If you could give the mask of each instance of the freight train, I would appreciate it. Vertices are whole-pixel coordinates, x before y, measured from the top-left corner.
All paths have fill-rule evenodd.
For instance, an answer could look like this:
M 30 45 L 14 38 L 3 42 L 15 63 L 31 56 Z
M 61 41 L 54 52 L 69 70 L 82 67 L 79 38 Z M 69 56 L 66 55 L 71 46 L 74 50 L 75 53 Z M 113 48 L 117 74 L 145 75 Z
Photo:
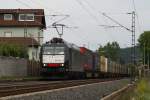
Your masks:
M 73 79 L 78 78 L 99 78 L 118 77 L 125 77 L 130 76 L 130 70 L 129 68 L 118 63 L 114 62 L 103 56 L 100 56 L 99 53 L 94 52 L 84 47 L 79 47 L 74 44 L 70 43 L 67 42 L 60 38 L 53 38 L 52 40 L 43 44 L 41 48 L 40 59 L 41 64 L 42 68 L 41 73 L 43 76 L 47 76 L 52 78 L 69 78 Z

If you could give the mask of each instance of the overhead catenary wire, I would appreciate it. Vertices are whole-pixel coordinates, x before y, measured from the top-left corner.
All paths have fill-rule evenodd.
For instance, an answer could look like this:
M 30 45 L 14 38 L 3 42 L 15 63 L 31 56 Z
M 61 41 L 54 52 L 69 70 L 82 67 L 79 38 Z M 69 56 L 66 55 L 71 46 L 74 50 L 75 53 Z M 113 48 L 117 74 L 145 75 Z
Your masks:
M 120 26 L 110 26 L 109 24 L 107 28 L 112 28 L 121 26 L 119 27 L 126 29 L 128 31 L 132 32 L 132 47 L 134 45 L 135 47 L 135 33 L 134 35 L 135 29 L 135 12 L 134 11 L 131 13 L 125 13 L 127 14 L 131 14 L 132 16 L 132 24 L 131 29 L 126 27 L 127 26 L 125 26 L 121 24 L 116 20 L 109 16 L 104 13 L 101 14 L 106 17 L 118 25 Z M 106 27 L 108 25 L 104 26 L 103 24 L 103 27 Z M 100 11 L 100 13 L 101 13 L 101 12 Z
M 54 11 L 51 7 L 50 9 L 49 6 L 44 5 L 41 3 L 35 0 L 36 1 L 30 0 L 28 0 L 34 4 L 36 3 L 38 5 L 43 7 L 50 12 L 50 17 L 52 15 L 54 16 L 52 17 L 62 16 L 67 17 L 65 16 L 70 17 L 70 15 L 64 14 L 60 13 L 62 12 L 58 12 Z M 51 14 L 52 12 L 53 10 L 53 13 L 58 13 L 56 14 Z M 48 16 L 49 16 L 49 15 L 45 15 Z M 52 18 L 51 19 L 52 21 Z M 62 19 L 63 19 L 63 18 L 62 17 Z M 65 18 L 64 17 L 64 19 L 65 19 Z M 61 19 L 60 18 L 60 20 L 61 20 Z M 54 20 L 53 19 L 53 21 L 54 21 Z
M 100 24 L 98 23 L 99 21 L 96 16 L 91 13 L 80 0 L 75 0 L 81 7 L 84 11 L 86 11 L 89 16 L 97 23 Z M 85 32 L 85 34 L 86 34 L 86 33 Z M 84 34 L 84 36 L 85 36 L 85 35 Z M 87 40 L 87 39 L 86 38 L 86 40 Z
M 56 17 L 60 16 L 64 17 L 56 21 L 53 19 L 54 22 L 52 23 L 57 23 L 64 20 L 69 17 L 70 17 L 70 15 L 59 13 L 61 12 L 56 12 L 51 8 L 49 8 L 49 6 L 44 5 L 41 3 L 37 1 L 28 0 L 34 4 L 36 3 L 36 4 L 45 8 L 47 9 L 45 10 L 47 10 L 51 13 L 52 10 L 54 12 L 52 13 L 57 13 L 59 14 L 55 14 L 45 15 L 48 16 L 52 16 L 51 21 L 53 17 Z M 49 24 L 49 26 L 50 26 L 50 25 Z
M 86 3 L 89 9 L 90 7 L 91 11 L 96 12 L 98 15 L 100 11 L 101 13 L 103 12 L 98 10 L 94 7 L 96 6 L 94 6 L 87 0 L 81 0 Z M 113 35 L 109 34 L 105 34 L 111 39 L 114 40 L 114 39 Z M 98 24 L 103 22 L 100 22 L 98 18 L 95 16 L 96 18 L 96 22 L 97 20 Z M 106 30 L 108 27 L 105 27 Z M 115 26 L 111 26 L 109 27 L 113 27 Z M 103 18 L 102 20 L 104 20 Z M 99 24 L 98 26 L 100 26 Z
M 90 4 L 88 0 L 82 0 L 87 3 L 89 7 L 94 11 L 92 12 L 97 11 L 99 15 L 99 12 L 103 14 L 103 12 L 99 10 L 98 12 L 97 10 L 93 5 L 92 7 L 91 2 Z M 110 28 L 121 27 L 119 26 L 112 25 L 112 26 L 105 25 L 100 25 L 98 26 L 103 26 L 105 29 Z M 114 40 L 113 34 L 112 36 L 110 33 L 110 37 L 108 34 L 107 36 L 113 40 Z M 105 23 L 107 23 L 106 20 Z M 104 20 L 104 19 L 103 18 L 103 20 Z
M 72 29 L 77 29 L 79 27 L 75 26 L 70 26 L 72 27 L 68 26 L 65 25 L 65 28 L 71 29 L 74 28 Z M 70 17 L 68 14 L 67 17 L 65 17 L 59 20 L 55 21 L 53 20 L 54 21 L 53 24 L 54 24 L 61 21 L 65 19 L 69 16 Z M 54 26 L 50 25 L 48 26 L 46 27 L 48 28 L 54 28 Z M 82 40 L 86 40 L 86 38 L 81 36 L 79 37 L 82 38 Z M 77 37 L 78 38 L 80 38 L 75 34 L 71 34 Z M 50 8 L 45 6 L 47 5 L 43 6 L 47 9 L 48 9 Z M 60 13 L 59 15 L 65 15 L 61 13 Z M 40 5 L 42 4 L 36 3 Z M 69 21 L 69 23 L 71 22 L 73 21 Z M 32 0 L 32 2 L 33 2 L 33 1 Z M 58 28 L 59 28 L 59 27 L 58 26 Z M 58 31 L 58 30 L 57 29 L 57 31 Z
M 46 16 L 51 16 L 51 19 L 57 16 L 64 16 L 64 15 L 65 14 L 60 13 L 58 14 L 53 14 L 39 15 L 34 15 L 37 16 L 43 16 L 48 17 Z M 34 7 L 29 5 L 29 4 L 19 0 L 16 0 L 17 2 L 27 7 L 27 8 L 34 9 L 31 7 Z M 36 2 L 37 5 L 39 5 L 43 7 L 44 6 L 44 8 L 45 8 L 49 11 L 51 11 L 49 7 L 45 7 L 47 6 L 41 4 Z M 56 22 L 55 23 L 59 22 L 67 18 L 65 17 L 64 18 L 57 20 L 58 21 L 52 20 Z M 83 39 L 81 40 L 87 40 L 88 42 L 87 38 L 83 37 L 82 36 L 82 35 L 79 37 Z M 71 28 L 75 28 L 75 29 L 79 27 L 72 27 L 66 26 L 66 28 L 70 29 Z M 77 36 L 75 37 L 79 38 L 78 35 L 74 34 L 72 35 Z M 29 0 L 30 2 L 35 3 L 35 1 Z M 46 28 L 50 29 L 48 28 L 51 28 L 51 25 L 48 26 Z M 70 15 L 65 15 L 66 16 L 68 17 Z M 39 21 L 38 23 L 40 23 Z M 36 20 L 36 22 L 37 22 L 37 21 Z
M 36 4 L 41 6 L 43 4 L 41 4 L 36 1 L 32 1 L 32 2 L 36 2 Z M 43 6 L 47 9 L 49 9 L 49 7 Z M 50 25 L 46 27 L 50 28 L 52 26 Z M 84 36 L 84 40 L 86 40 L 85 35 Z M 71 28 L 69 27 L 68 27 L 69 29 Z M 60 14 L 61 14 L 61 13 L 60 12 Z M 94 19 L 95 19 L 95 18 L 94 17 Z M 61 19 L 60 18 L 60 20 L 61 20 Z M 53 21 L 54 21 L 54 20 L 53 19 Z M 70 20 L 70 22 L 71 22 L 71 21 Z M 97 21 L 96 20 L 96 22 L 97 22 Z M 74 28 L 74 27 L 73 26 L 73 28 Z M 76 34 L 75 33 L 75 35 L 76 35 Z
M 34 4 L 39 5 L 39 6 L 44 8 L 51 14 L 49 15 L 45 15 L 47 16 L 51 16 L 50 20 L 53 21 L 52 24 L 55 23 L 62 21 L 71 16 L 69 15 L 60 13 L 61 12 L 56 12 L 51 8 L 49 8 L 49 6 L 44 5 L 41 3 L 37 1 L 30 0 L 28 0 Z M 57 16 L 61 17 L 60 16 L 64 18 L 59 19 L 56 21 L 57 20 L 53 18 L 55 17 L 59 17 Z M 53 13 L 57 13 L 59 14 L 52 14 L 52 12 L 53 10 Z M 49 24 L 49 26 L 50 26 L 50 25 Z
M 133 31 L 132 30 L 119 23 L 119 22 L 110 17 L 104 13 L 102 13 L 103 15 L 112 21 L 117 24 L 121 27 L 124 28 L 129 31 Z
M 102 25 L 106 28 L 112 28 L 117 27 L 121 27 L 131 32 L 132 32 L 132 29 L 128 28 L 125 26 L 121 24 L 117 21 L 106 15 L 106 16 L 105 15 L 103 12 L 99 11 L 101 14 L 102 12 L 102 16 L 103 15 L 106 17 L 111 20 L 115 23 L 119 25 L 120 26 L 114 26 L 116 25 L 112 26 L 107 26 L 109 27 Z M 95 8 L 92 6 L 91 5 L 87 0 L 82 0 L 87 3 L 90 8 L 95 11 Z M 125 14 L 125 13 L 124 12 L 124 14 Z M 126 14 L 127 14 L 127 13 L 126 12 Z
M 88 0 L 82 0 L 93 10 L 91 11 L 95 12 L 99 14 L 99 12 L 103 12 L 102 11 L 98 11 Z M 95 16 L 97 21 L 100 23 L 101 23 L 97 17 Z
M 57 17 L 57 16 L 64 16 L 64 18 L 62 18 L 62 19 L 58 20 L 58 22 L 67 18 L 66 17 L 70 17 L 70 15 L 67 15 L 67 14 L 62 14 L 61 12 L 55 12 L 52 8 L 49 8 L 49 6 L 44 5 L 38 2 L 38 1 L 32 1 L 32 0 L 28 0 L 31 1 L 32 3 L 36 3 L 37 5 L 43 6 L 44 8 L 46 8 L 46 10 L 49 10 L 49 11 L 52 10 L 53 11 L 53 13 L 58 13 L 58 14 L 52 14 Z M 49 26 L 51 26 L 50 24 Z M 52 19 L 53 17 L 51 19 Z M 51 13 L 51 12 L 50 12 Z M 54 20 L 53 20 L 54 21 Z M 55 23 L 55 22 L 54 22 Z
M 76 0 L 78 4 L 82 7 L 83 10 L 85 10 L 88 13 L 88 15 L 90 15 L 90 17 L 94 20 L 95 20 L 97 24 L 97 23 L 100 24 L 101 23 L 99 20 L 95 15 L 94 16 L 92 12 L 96 12 L 94 14 L 96 13 L 98 14 L 98 10 L 97 9 L 95 9 L 95 7 L 90 4 L 88 0 L 82 0 L 81 2 L 80 0 Z M 113 38 L 111 36 L 108 37 Z M 85 5 L 85 3 L 88 5 Z M 84 1 L 85 3 L 83 3 Z M 89 10 L 88 8 L 90 8 Z M 91 12 L 91 11 L 93 11 Z M 87 6 L 88 6 L 88 7 Z
M 90 12 L 80 0 L 76 0 L 77 2 L 82 8 L 83 9 L 91 16 L 89 17 L 93 17 L 92 18 L 95 22 L 99 24 L 98 22 L 99 22 L 98 18 Z
M 86 3 L 87 3 L 87 4 L 93 11 L 97 11 L 96 10 L 87 0 L 82 0 Z
M 94 20 L 95 20 L 97 24 L 99 22 L 98 18 L 94 15 L 93 15 L 91 11 L 88 10 L 90 9 L 86 8 L 86 6 L 84 5 L 85 7 L 85 9 L 88 9 L 86 10 L 90 12 L 88 13 L 92 14 L 90 15 L 93 19 Z M 27 4 L 28 7 L 30 5 L 26 3 L 22 3 L 23 4 L 27 5 L 25 4 Z M 93 9 L 94 12 L 94 8 L 91 6 L 89 7 Z M 77 0 L 80 2 L 82 2 L 82 4 L 83 4 L 85 3 L 81 1 Z M 25 1 L 17 0 L 18 1 L 24 2 Z M 30 1 L 35 2 L 37 0 L 33 1 L 32 0 Z M 86 3 L 89 5 L 90 5 L 90 3 Z M 46 15 L 44 16 L 48 16 L 50 15 Z M 36 3 L 39 4 L 40 6 L 40 3 Z M 48 7 L 43 6 L 46 8 Z M 32 8 L 31 6 L 30 8 Z M 86 34 L 86 33 L 85 32 L 85 34 Z
M 36 0 L 32 1 L 34 0 L 27 0 L 30 2 L 39 6 L 39 7 L 43 7 L 50 12 L 50 15 L 52 11 L 55 11 L 51 8 L 49 8 L 49 7 L 44 5 L 40 3 Z
M 33 8 L 29 5 L 23 2 L 21 1 L 23 0 L 19 1 L 21 0 L 16 0 L 17 2 L 23 5 L 32 9 Z

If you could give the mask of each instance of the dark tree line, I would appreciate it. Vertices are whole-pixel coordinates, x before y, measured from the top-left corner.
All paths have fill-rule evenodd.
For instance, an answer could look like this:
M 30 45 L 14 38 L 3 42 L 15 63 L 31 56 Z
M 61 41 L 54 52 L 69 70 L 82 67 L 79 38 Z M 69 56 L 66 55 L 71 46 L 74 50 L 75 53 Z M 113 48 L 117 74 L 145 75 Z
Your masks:
M 119 61 L 120 59 L 120 48 L 119 44 L 115 41 L 111 43 L 109 42 L 104 46 L 100 46 L 98 52 L 99 50 L 100 55 L 104 56 L 114 61 Z

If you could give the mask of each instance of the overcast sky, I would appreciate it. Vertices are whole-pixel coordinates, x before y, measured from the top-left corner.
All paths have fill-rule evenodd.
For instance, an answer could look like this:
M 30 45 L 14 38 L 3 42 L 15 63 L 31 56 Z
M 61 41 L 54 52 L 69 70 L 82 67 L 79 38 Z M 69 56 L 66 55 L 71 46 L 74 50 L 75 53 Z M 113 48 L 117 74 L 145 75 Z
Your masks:
M 70 27 L 78 27 L 77 29 L 73 28 L 68 28 L 64 30 L 64 33 L 63 38 L 68 41 L 78 45 L 81 46 L 86 45 L 84 46 L 88 47 L 93 50 L 97 49 L 100 44 L 104 45 L 108 42 L 117 41 L 120 45 L 122 47 L 127 47 L 131 46 L 131 32 L 128 31 L 122 28 L 107 28 L 107 29 L 100 26 L 98 25 L 117 25 L 105 17 L 101 14 L 102 12 L 106 13 L 106 14 L 119 22 L 123 25 L 129 28 L 131 28 L 131 15 L 125 13 L 132 12 L 134 8 L 133 4 L 133 0 L 0 0 L 1 1 L 0 6 L 1 10 L 3 8 L 36 8 L 34 9 L 39 8 L 45 9 L 46 21 L 47 26 L 51 25 L 54 22 L 62 18 L 64 18 L 60 16 L 55 18 L 47 15 L 49 15 L 56 14 L 61 15 L 59 14 L 70 15 L 68 18 L 58 23 L 63 24 L 64 24 Z M 140 20 L 136 22 L 136 39 L 138 39 L 139 35 L 144 31 L 150 30 L 150 11 L 149 13 L 150 5 L 150 0 L 135 0 L 135 4 L 138 15 L 138 20 Z M 44 41 L 46 41 L 54 37 L 58 36 L 57 32 L 53 29 L 50 28 L 45 31 L 44 32 Z

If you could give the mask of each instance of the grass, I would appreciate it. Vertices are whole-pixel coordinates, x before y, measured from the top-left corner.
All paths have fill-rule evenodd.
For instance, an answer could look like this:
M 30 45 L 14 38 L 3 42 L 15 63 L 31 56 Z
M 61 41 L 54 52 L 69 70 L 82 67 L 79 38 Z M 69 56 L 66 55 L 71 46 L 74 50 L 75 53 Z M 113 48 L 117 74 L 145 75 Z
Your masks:
M 124 92 L 122 96 L 120 96 L 118 100 L 150 100 L 150 79 L 146 78 L 144 78 L 140 80 L 135 84 L 137 85 L 133 87 L 128 89 L 126 92 Z
M 136 97 L 133 98 L 136 98 L 136 100 L 150 100 L 150 80 L 148 79 L 143 79 L 139 81 L 136 88 L 135 89 L 135 93 Z

